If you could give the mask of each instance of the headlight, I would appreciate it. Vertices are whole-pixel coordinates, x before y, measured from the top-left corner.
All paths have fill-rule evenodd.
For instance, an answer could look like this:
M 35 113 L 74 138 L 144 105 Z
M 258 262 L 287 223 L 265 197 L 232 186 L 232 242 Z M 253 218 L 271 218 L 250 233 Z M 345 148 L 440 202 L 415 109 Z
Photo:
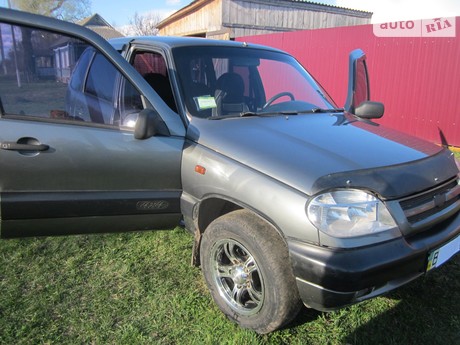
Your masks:
M 321 231 L 335 237 L 346 238 L 377 233 L 388 230 L 393 229 L 397 226 L 395 222 L 385 206 L 381 201 L 372 195 L 360 190 L 340 190 L 322 194 L 317 196 L 308 203 L 307 210 L 307 215 L 311 222 Z

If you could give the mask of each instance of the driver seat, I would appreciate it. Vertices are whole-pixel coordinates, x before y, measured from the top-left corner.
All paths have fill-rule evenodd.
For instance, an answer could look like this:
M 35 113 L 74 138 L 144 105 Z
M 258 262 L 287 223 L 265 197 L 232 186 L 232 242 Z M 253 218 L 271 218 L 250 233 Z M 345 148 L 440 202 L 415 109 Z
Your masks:
M 244 83 L 242 78 L 238 73 L 228 72 L 220 76 L 217 81 L 215 94 L 216 107 L 213 111 L 213 116 L 216 116 L 232 114 L 237 114 L 248 111 L 249 109 L 245 102 L 244 93 Z

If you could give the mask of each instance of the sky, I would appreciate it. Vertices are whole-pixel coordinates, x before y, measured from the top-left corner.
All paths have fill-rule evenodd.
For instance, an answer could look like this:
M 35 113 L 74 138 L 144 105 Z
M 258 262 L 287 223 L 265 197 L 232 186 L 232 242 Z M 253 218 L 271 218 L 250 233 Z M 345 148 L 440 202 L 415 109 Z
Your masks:
M 372 23 L 381 23 L 393 21 L 421 19 L 429 19 L 439 17 L 445 17 L 460 16 L 460 0 L 369 0 L 317 0 L 312 2 L 314 2 L 361 10 L 369 11 L 374 13 Z M 193 2 L 189 0 L 120 0 L 115 1 L 111 0 L 92 0 L 92 7 L 93 13 L 98 13 L 112 25 L 118 27 L 128 24 L 133 17 L 135 12 L 139 14 L 144 14 L 152 11 L 160 14 L 165 17 Z
M 158 13 L 165 18 L 180 9 L 191 3 L 191 0 L 116 0 L 118 1 L 110 0 L 92 0 L 92 13 L 97 13 L 113 26 L 118 27 L 128 25 L 136 12 L 140 15 L 146 14 L 150 12 Z

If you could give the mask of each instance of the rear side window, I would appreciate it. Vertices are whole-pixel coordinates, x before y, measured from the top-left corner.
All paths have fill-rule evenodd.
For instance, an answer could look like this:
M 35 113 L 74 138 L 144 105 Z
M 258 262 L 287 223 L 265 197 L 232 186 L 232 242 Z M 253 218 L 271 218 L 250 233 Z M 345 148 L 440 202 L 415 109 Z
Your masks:
M 92 50 L 86 50 L 82 55 L 78 61 L 74 70 L 72 74 L 72 77 L 70 81 L 70 87 L 74 90 L 79 91 L 83 90 L 84 83 L 87 71 L 92 58 L 94 54 Z
M 92 64 L 89 71 L 85 89 L 87 93 L 101 99 L 112 102 L 116 77 L 118 72 L 112 64 L 104 57 L 100 54 L 96 54 Z

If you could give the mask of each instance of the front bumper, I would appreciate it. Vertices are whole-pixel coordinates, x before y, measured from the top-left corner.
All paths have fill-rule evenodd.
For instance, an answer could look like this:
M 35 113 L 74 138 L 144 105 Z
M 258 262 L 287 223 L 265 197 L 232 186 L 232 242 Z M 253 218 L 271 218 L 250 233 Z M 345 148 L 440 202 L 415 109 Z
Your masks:
M 369 246 L 350 249 L 335 249 L 316 246 L 292 239 L 288 240 L 291 259 L 299 293 L 305 305 L 318 310 L 325 311 L 333 310 L 383 294 L 405 284 L 426 273 L 428 253 L 448 242 L 460 234 L 460 212 L 458 214 L 426 231 L 408 238 L 403 237 L 393 240 Z

